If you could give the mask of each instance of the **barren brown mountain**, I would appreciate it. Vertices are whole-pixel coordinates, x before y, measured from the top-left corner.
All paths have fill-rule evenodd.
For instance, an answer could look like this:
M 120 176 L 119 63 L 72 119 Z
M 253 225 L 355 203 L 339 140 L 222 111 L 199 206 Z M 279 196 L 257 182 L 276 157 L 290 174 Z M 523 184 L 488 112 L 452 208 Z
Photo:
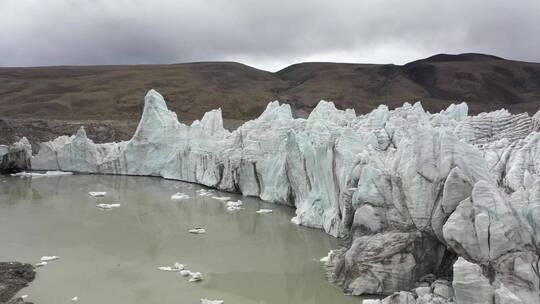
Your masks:
M 478 54 L 447 55 L 441 54 L 401 66 L 394 65 L 326 63 L 307 63 L 295 64 L 275 73 L 259 70 L 242 64 L 230 62 L 214 62 L 160 65 L 106 66 L 71 66 L 20 68 L 0 68 L 0 142 L 9 143 L 23 135 L 29 136 L 32 142 L 50 139 L 61 134 L 71 134 L 82 124 L 87 125 L 89 136 L 97 141 L 123 140 L 129 138 L 135 127 L 143 106 L 143 97 L 148 89 L 153 88 L 159 91 L 182 121 L 192 121 L 211 109 L 221 107 L 228 127 L 235 127 L 245 120 L 258 116 L 270 100 L 277 100 L 291 104 L 297 116 L 306 116 L 320 99 L 334 101 L 339 108 L 354 108 L 357 113 L 366 113 L 381 104 L 386 104 L 393 108 L 408 102 L 422 101 L 424 108 L 432 112 L 441 110 L 451 103 L 466 101 L 472 113 L 506 108 L 513 112 L 528 112 L 533 115 L 540 107 L 540 64 L 506 60 L 493 56 Z

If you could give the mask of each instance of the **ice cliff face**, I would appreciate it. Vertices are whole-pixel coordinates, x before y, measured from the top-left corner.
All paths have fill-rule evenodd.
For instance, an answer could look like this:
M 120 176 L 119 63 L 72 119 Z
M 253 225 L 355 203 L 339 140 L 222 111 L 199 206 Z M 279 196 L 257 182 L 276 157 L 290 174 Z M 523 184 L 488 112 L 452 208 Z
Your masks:
M 383 105 L 366 115 L 356 116 L 353 110 L 338 111 L 331 102 L 321 101 L 307 119 L 293 119 L 289 105 L 271 102 L 258 119 L 247 122 L 232 133 L 224 129 L 220 110 L 212 110 L 190 126 L 180 123 L 175 113 L 169 111 L 163 98 L 152 89 L 145 98 L 144 112 L 133 138 L 128 142 L 100 144 L 93 143 L 82 128 L 72 137 L 63 136 L 41 145 L 39 152 L 32 160 L 32 169 L 157 176 L 202 184 L 214 188 L 259 197 L 263 200 L 295 206 L 296 212 L 295 223 L 322 229 L 334 236 L 344 237 L 345 245 L 330 254 L 327 264 L 330 279 L 352 294 L 385 294 L 414 288 L 417 281 L 429 274 L 454 277 L 452 298 L 458 303 L 540 303 L 540 143 L 540 115 L 513 115 L 503 110 L 468 117 L 466 104 L 452 105 L 445 111 L 435 114 L 426 113 L 420 104 L 407 105 L 392 111 Z M 393 296 L 398 299 L 421 301 L 417 293 Z
M 0 173 L 10 173 L 28 169 L 30 168 L 31 164 L 32 151 L 31 146 L 27 139 L 24 136 L 21 140 L 9 146 L 4 145 L 0 145 Z

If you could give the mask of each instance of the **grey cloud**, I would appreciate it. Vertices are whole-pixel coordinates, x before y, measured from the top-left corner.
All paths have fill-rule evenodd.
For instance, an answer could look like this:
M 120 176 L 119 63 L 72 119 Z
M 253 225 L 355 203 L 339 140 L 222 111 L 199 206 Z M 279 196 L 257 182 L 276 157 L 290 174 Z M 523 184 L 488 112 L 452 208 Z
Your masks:
M 540 21 L 540 0 L 508 1 L 472 1 L 468 0 L 438 1 L 424 0 L 416 1 L 378 0 L 348 1 L 259 1 L 239 0 L 235 1 L 209 0 L 188 1 L 96 0 L 1 0 L 0 5 L 0 66 L 23 66 L 73 64 L 116 64 L 165 63 L 216 60 L 231 60 L 243 62 L 262 68 L 276 69 L 298 61 L 339 61 L 401 63 L 438 53 L 482 52 L 519 60 L 540 61 Z

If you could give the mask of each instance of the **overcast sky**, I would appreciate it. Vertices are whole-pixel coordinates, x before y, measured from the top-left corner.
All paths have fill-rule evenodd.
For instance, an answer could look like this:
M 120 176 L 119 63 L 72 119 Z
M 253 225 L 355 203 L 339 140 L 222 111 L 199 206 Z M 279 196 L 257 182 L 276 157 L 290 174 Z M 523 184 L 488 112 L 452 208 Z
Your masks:
M 449 1 L 419 0 L 412 1 L 384 0 L 319 1 L 195 0 L 191 1 L 173 0 L 156 1 L 142 0 L 0 0 L 0 66 L 25 66 L 79 64 L 120 64 L 173 63 L 197 61 L 237 61 L 259 68 L 274 71 L 298 62 L 321 61 L 401 64 L 438 53 L 482 52 L 518 60 L 540 62 L 540 0 L 453 0 Z

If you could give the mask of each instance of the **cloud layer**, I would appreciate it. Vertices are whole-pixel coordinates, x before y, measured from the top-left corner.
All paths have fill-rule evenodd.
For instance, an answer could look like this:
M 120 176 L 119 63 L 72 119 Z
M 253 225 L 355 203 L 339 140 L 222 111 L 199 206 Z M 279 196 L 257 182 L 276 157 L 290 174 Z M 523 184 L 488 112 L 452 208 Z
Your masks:
M 153 1 L 139 0 L 0 0 L 0 66 L 25 66 L 79 64 L 123 64 L 168 63 L 221 60 L 238 61 L 264 69 L 275 70 L 296 62 L 319 61 L 385 63 L 400 64 L 439 53 L 483 52 L 512 59 L 540 62 L 540 0 L 505 1 L 433 0 L 402 1 L 394 0 L 354 0 L 334 1 L 312 0 L 301 1 L 199 0 L 188 1 L 174 0 Z

